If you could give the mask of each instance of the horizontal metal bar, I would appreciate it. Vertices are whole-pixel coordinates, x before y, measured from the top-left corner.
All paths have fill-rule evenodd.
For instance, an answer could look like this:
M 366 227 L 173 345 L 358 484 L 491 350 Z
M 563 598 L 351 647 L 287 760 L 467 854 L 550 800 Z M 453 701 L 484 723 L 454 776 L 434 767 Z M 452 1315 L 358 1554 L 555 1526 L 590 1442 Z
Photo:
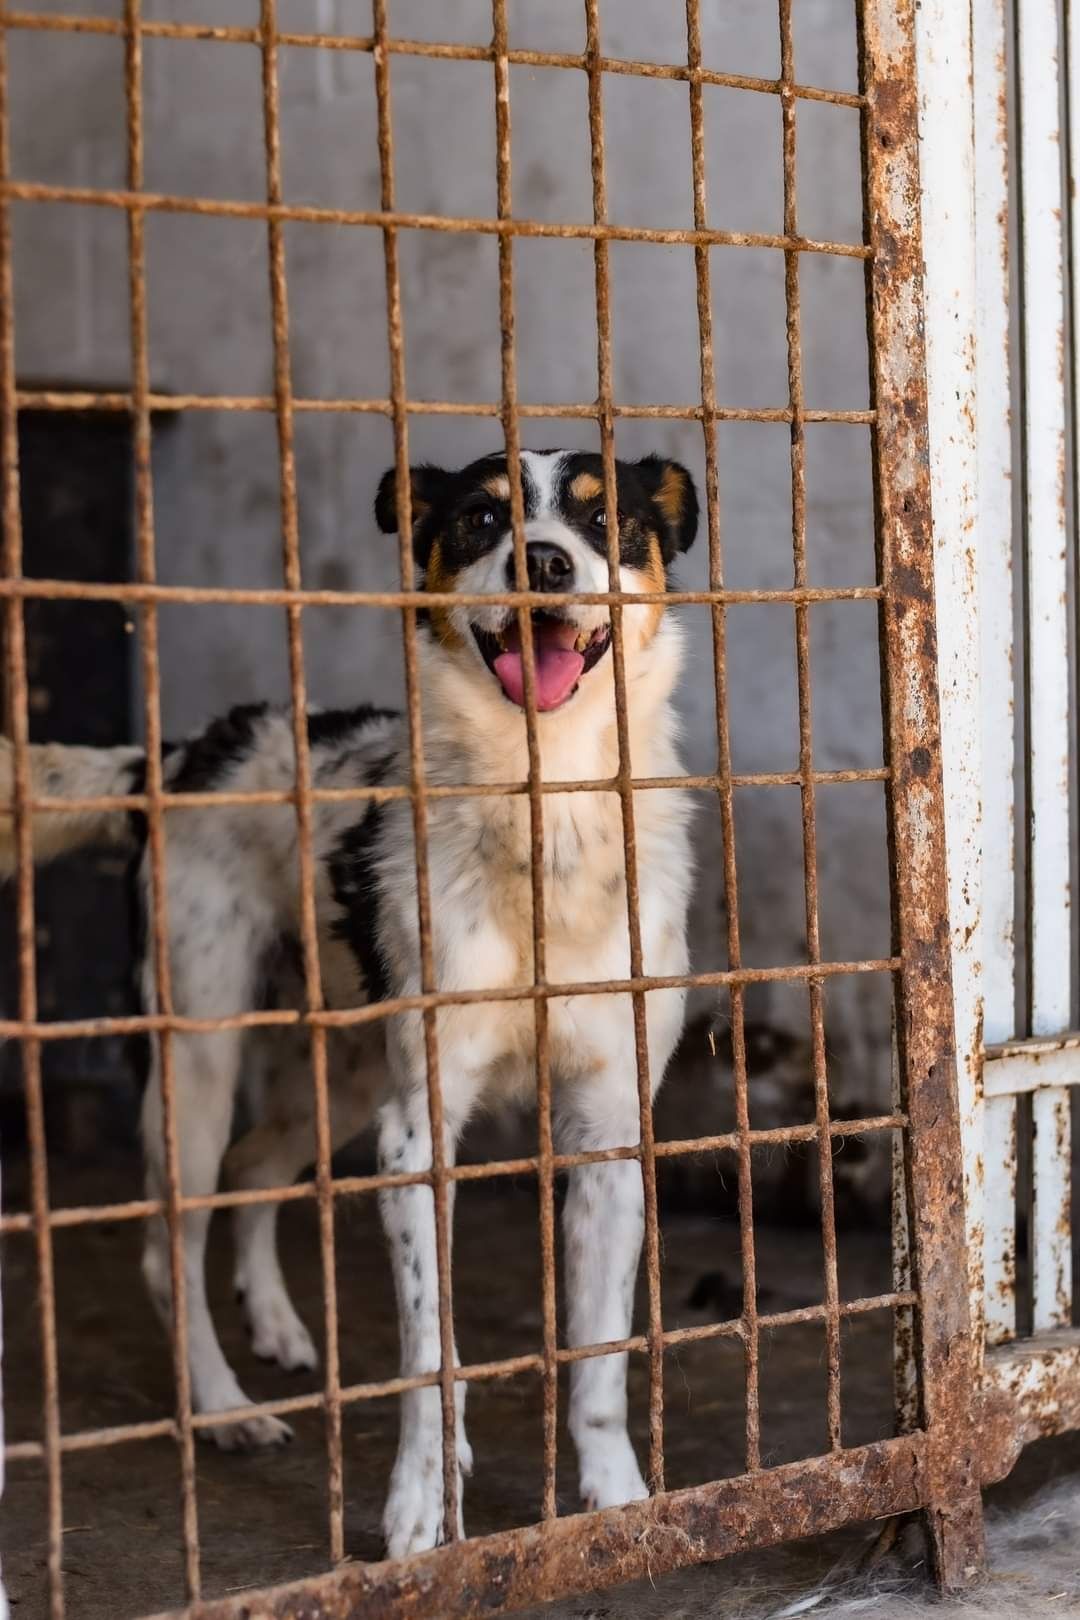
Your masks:
M 987 1052 L 983 1069 L 983 1092 L 985 1097 L 1007 1097 L 1054 1088 L 1063 1088 L 1080 1083 L 1080 1042 L 1068 1041 L 1048 1047 L 1045 1041 L 1036 1040 L 1025 1044 L 1018 1044 L 1006 1054 L 994 1056 Z
M 871 251 L 864 245 L 773 234 L 694 229 L 657 229 L 609 224 L 559 223 L 515 218 L 457 217 L 387 210 L 345 210 L 286 203 L 271 204 L 117 189 L 65 186 L 25 181 L 0 182 L 0 195 L 13 201 L 33 203 L 66 203 L 114 208 L 136 213 L 175 213 L 250 220 L 431 231 L 440 233 L 493 235 L 497 237 L 621 241 L 667 246 L 761 248 L 868 260 Z
M 193 1414 L 193 1427 L 198 1430 L 246 1422 L 254 1416 L 288 1417 L 325 1408 L 325 1391 L 321 1389 L 222 1410 Z M 73 1432 L 60 1437 L 61 1453 L 83 1452 L 177 1436 L 174 1419 L 163 1418 L 140 1423 Z M 343 1406 L 396 1397 L 417 1389 L 435 1387 L 441 1379 L 437 1371 L 343 1386 L 339 1394 Z M 543 1355 L 526 1353 L 518 1356 L 454 1367 L 453 1378 L 459 1383 L 482 1383 L 544 1372 Z M 629 1338 L 557 1349 L 556 1359 L 560 1366 L 622 1353 L 647 1354 L 651 1346 L 648 1336 L 642 1333 Z M 662 1341 L 665 1349 L 721 1338 L 741 1338 L 744 1329 L 740 1317 L 663 1332 Z M 837 1312 L 842 1319 L 881 1311 L 911 1308 L 918 1299 L 912 1291 L 900 1291 L 841 1302 Z M 772 1331 L 825 1322 L 831 1309 L 823 1303 L 758 1317 L 758 1327 Z M 45 1451 L 40 1441 L 15 1441 L 3 1448 L 6 1463 L 40 1461 Z
M 826 102 L 858 109 L 867 103 L 860 94 L 708 69 L 602 56 L 593 63 L 583 54 L 508 49 L 505 54 L 509 65 L 569 69 L 686 82 L 691 80 L 709 85 Z M 144 38 L 324 49 L 372 54 L 376 44 L 374 37 L 313 32 L 277 31 L 268 34 L 258 28 L 140 20 L 137 31 Z M 5 28 L 51 32 L 86 33 L 127 38 L 130 26 L 120 19 L 14 11 L 3 16 Z M 479 45 L 394 38 L 383 42 L 389 54 L 437 59 L 489 63 L 495 60 L 493 48 Z
M 474 990 L 436 991 L 350 1009 L 301 1011 L 290 1009 L 267 1009 L 208 1019 L 156 1014 L 55 1021 L 30 1021 L 0 1019 L 0 1039 L 29 1039 L 47 1041 L 176 1030 L 185 1033 L 216 1033 L 225 1029 L 304 1025 L 339 1029 L 377 1021 L 400 1014 L 439 1007 L 644 992 L 678 988 L 705 988 L 755 983 L 800 982 L 859 973 L 893 973 L 903 966 L 900 957 L 844 962 L 823 962 L 759 968 L 748 967 L 678 976 L 657 976 L 553 985 L 525 985 Z
M 348 1564 L 337 1571 L 261 1593 L 248 1591 L 198 1605 L 198 1620 L 287 1620 L 301 1613 L 318 1613 L 322 1620 L 384 1620 L 389 1613 L 408 1614 L 411 1620 L 462 1620 L 475 1613 L 482 1593 L 483 1613 L 493 1615 L 637 1578 L 653 1578 L 672 1569 L 729 1556 L 749 1546 L 762 1547 L 835 1529 L 843 1525 L 913 1511 L 928 1499 L 924 1436 L 918 1433 L 758 1473 L 729 1479 L 599 1513 L 565 1516 L 539 1525 L 455 1543 L 401 1563 Z M 195 1620 L 195 1611 L 188 1609 L 156 1620 Z
M 23 388 L 15 394 L 19 410 L 128 412 L 134 409 L 132 394 L 122 391 Z M 146 403 L 151 412 L 224 411 L 245 413 L 274 412 L 274 396 L 151 393 Z M 393 416 L 393 401 L 383 398 L 298 398 L 293 401 L 293 411 L 320 414 L 356 414 Z M 498 418 L 502 407 L 496 402 L 424 401 L 405 401 L 402 407 L 409 415 Z M 705 414 L 700 405 L 612 405 L 611 414 L 618 419 L 703 421 Z M 518 405 L 518 415 L 525 419 L 598 420 L 602 409 L 599 402 L 587 403 Z M 708 413 L 708 419 L 722 422 L 791 423 L 791 407 L 756 408 L 718 405 Z M 821 424 L 873 425 L 876 418 L 872 410 L 806 410 L 801 420 Z
M 270 1203 L 292 1202 L 317 1197 L 315 1182 L 300 1182 L 278 1187 L 229 1190 L 177 1199 L 178 1210 L 219 1209 Z M 54 1229 L 148 1218 L 162 1214 L 166 1206 L 162 1200 L 146 1199 L 109 1204 L 62 1207 L 50 1211 L 48 1224 Z M 448 1166 L 445 1173 L 447 1181 L 477 1181 L 540 1173 L 540 1160 L 534 1155 L 514 1159 Z M 355 1196 L 388 1187 L 432 1184 L 432 1172 L 405 1172 L 331 1178 L 331 1193 L 337 1197 Z M 736 1131 L 701 1137 L 655 1142 L 654 1151 L 656 1158 L 673 1158 L 705 1153 L 737 1150 L 744 1137 Z M 902 1112 L 853 1120 L 829 1120 L 830 1137 L 846 1138 L 906 1128 L 908 1118 Z M 559 1171 L 592 1164 L 641 1159 L 640 1145 L 551 1155 L 552 1170 Z M 820 1133 L 817 1123 L 796 1126 L 749 1129 L 744 1136 L 750 1146 L 802 1144 L 816 1141 Z M 29 1212 L 0 1215 L 0 1236 L 31 1232 L 35 1227 Z
M 1022 1448 L 1033 1441 L 1080 1430 L 1080 1328 L 1066 1327 L 1045 1331 L 1025 1339 L 987 1348 L 983 1373 L 984 1429 L 990 1429 L 989 1418 L 996 1418 L 993 1443 L 987 1447 L 983 1473 L 984 1484 L 1002 1478 L 1008 1473 Z
M 552 593 L 521 591 L 490 593 L 439 592 L 422 590 L 375 592 L 292 590 L 285 588 L 241 588 L 150 585 L 127 582 L 87 582 L 57 579 L 19 577 L 0 579 L 0 598 L 47 599 L 207 605 L 216 604 L 317 607 L 371 606 L 384 608 L 478 606 L 546 607 L 552 604 Z M 787 590 L 609 592 L 576 592 L 557 596 L 559 605 L 708 605 L 804 603 L 882 599 L 881 586 L 856 587 L 805 587 Z
M 296 793 L 286 790 L 164 793 L 153 801 L 164 810 L 296 805 Z M 807 780 L 818 786 L 890 780 L 888 767 L 860 769 L 811 772 L 805 778 L 798 771 L 770 773 L 738 773 L 730 776 L 731 787 L 800 786 Z M 49 814 L 95 811 L 147 811 L 152 803 L 146 794 L 69 797 L 44 796 L 30 801 L 27 807 L 32 813 Z M 310 790 L 311 803 L 380 803 L 411 799 L 414 791 L 407 784 Z M 521 782 L 433 785 L 425 789 L 428 799 L 489 798 L 529 794 L 530 784 Z M 631 778 L 630 785 L 635 792 L 676 789 L 716 791 L 726 785 L 725 777 L 711 775 Z M 600 778 L 571 781 L 541 782 L 538 786 L 540 793 L 622 792 L 618 779 Z M 12 812 L 0 805 L 0 820 Z
M 1029 1054 L 1049 1055 L 1061 1051 L 1080 1052 L 1080 1031 L 1072 1030 L 1056 1036 L 1036 1036 L 986 1044 L 985 1059 L 989 1063 L 1016 1056 L 1024 1057 Z

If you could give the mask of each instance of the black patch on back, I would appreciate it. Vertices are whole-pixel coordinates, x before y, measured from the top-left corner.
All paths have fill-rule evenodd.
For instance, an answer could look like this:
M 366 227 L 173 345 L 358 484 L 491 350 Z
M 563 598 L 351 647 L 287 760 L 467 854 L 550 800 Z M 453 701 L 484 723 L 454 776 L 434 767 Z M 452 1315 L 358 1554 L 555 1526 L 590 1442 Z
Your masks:
M 207 791 L 218 785 L 229 766 L 250 754 L 255 747 L 257 725 L 269 712 L 269 704 L 263 703 L 236 706 L 225 715 L 213 721 L 200 736 L 182 745 L 183 755 L 178 771 L 170 784 L 171 790 L 177 792 L 198 792 Z
M 378 941 L 378 919 L 379 897 L 375 866 L 375 847 L 385 810 L 382 804 L 374 802 L 368 806 L 360 820 L 344 832 L 329 858 L 328 871 L 335 900 L 343 912 L 333 925 L 333 935 L 347 943 L 364 978 L 368 1000 L 374 1002 L 386 1000 L 389 992 L 389 975 Z M 392 751 L 370 765 L 367 775 L 368 785 L 379 786 L 385 779 L 396 756 Z
M 321 745 L 333 746 L 349 740 L 355 732 L 375 722 L 395 720 L 400 717 L 397 711 L 366 704 L 362 704 L 352 708 L 308 713 L 308 740 L 311 748 Z

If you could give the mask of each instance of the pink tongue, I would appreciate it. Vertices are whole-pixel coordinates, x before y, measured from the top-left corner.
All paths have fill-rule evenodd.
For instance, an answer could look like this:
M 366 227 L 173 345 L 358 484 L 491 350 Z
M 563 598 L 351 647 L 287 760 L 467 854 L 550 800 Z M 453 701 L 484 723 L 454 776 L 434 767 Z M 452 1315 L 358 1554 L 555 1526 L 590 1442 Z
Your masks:
M 555 709 L 568 697 L 582 674 L 585 661 L 583 655 L 575 650 L 545 644 L 541 637 L 534 637 L 536 660 L 536 704 L 539 711 Z M 523 657 L 519 651 L 507 651 L 494 658 L 494 669 L 508 698 L 518 706 L 525 707 Z

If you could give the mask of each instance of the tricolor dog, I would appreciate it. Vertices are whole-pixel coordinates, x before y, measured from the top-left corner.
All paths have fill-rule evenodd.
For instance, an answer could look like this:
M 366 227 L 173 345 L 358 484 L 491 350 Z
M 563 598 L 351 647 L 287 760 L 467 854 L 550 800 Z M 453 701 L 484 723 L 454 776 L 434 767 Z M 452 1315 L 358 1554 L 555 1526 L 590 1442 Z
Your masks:
M 454 472 L 419 466 L 411 474 L 414 554 L 426 588 L 444 598 L 424 613 L 419 638 L 424 768 L 430 785 L 524 781 L 528 775 L 522 652 L 516 611 L 503 605 L 445 605 L 445 596 L 501 593 L 515 586 L 507 464 L 498 454 Z M 298 939 L 298 857 L 295 812 L 287 805 L 177 808 L 166 817 L 166 890 L 172 997 L 175 1013 L 206 1021 L 263 1007 L 304 1005 Z M 619 767 L 609 608 L 571 601 L 570 594 L 609 590 L 605 504 L 598 456 L 555 451 L 521 456 L 529 588 L 551 594 L 551 605 L 532 614 L 538 742 L 544 780 L 611 780 Z M 279 1028 L 174 1034 L 171 1043 L 184 1194 L 289 1184 L 314 1157 L 313 1103 L 303 1031 Z M 409 802 L 318 802 L 312 818 L 323 997 L 335 1009 L 420 991 L 416 860 Z M 520 795 L 430 800 L 428 852 L 435 979 L 441 991 L 500 989 L 533 984 L 529 803 Z M 621 800 L 611 789 L 543 795 L 546 978 L 554 985 L 627 978 L 630 962 Z M 631 997 L 612 993 L 551 1000 L 549 1030 L 556 1151 L 570 1153 L 637 1143 L 639 1106 Z M 341 1146 L 375 1118 L 382 1170 L 419 1173 L 432 1164 L 422 1014 L 411 1011 L 330 1033 L 332 1143 Z M 573 1346 L 627 1337 L 644 1220 L 640 1165 L 620 1160 L 573 1169 L 564 1212 L 566 1335 Z M 529 1099 L 535 1084 L 534 1001 L 527 999 L 445 1006 L 436 1015 L 448 1163 L 473 1109 Z M 676 977 L 688 971 L 686 918 L 692 878 L 688 794 L 670 789 L 634 793 L 644 972 Z M 698 527 L 693 480 L 680 465 L 652 457 L 616 466 L 621 590 L 658 593 Z M 237 709 L 164 755 L 169 790 L 290 790 L 295 776 L 290 716 L 265 705 Z M 680 666 L 681 630 L 660 603 L 623 607 L 629 742 L 634 777 L 681 775 L 672 697 Z M 627 1430 L 625 1354 L 574 1363 L 569 1410 L 584 1505 L 600 1509 L 648 1494 Z M 434 1207 L 429 1187 L 384 1189 L 380 1202 L 395 1275 L 404 1376 L 440 1366 Z M 443 1537 L 441 1402 L 436 1387 L 407 1392 L 383 1525 L 391 1557 L 431 1547 Z M 314 1344 L 291 1304 L 275 1250 L 275 1204 L 236 1209 L 236 1276 L 258 1353 L 291 1368 L 315 1366 Z M 397 713 L 368 708 L 308 715 L 312 784 L 322 789 L 409 782 L 407 734 Z M 184 1216 L 191 1387 L 199 1412 L 247 1404 L 209 1316 L 203 1275 L 208 1212 Z M 47 745 L 32 748 L 33 793 L 72 799 L 140 791 L 146 762 L 138 747 L 92 749 Z M 34 856 L 42 861 L 97 841 L 132 844 L 143 903 L 150 884 L 139 816 L 72 809 L 34 817 Z M 660 1083 L 684 1022 L 684 991 L 664 988 L 646 997 L 651 1084 Z M 165 1193 L 159 1055 L 153 1052 L 142 1114 L 149 1195 Z M 166 1229 L 148 1221 L 143 1271 L 159 1312 L 168 1319 L 170 1292 Z M 223 1448 L 274 1444 L 289 1435 L 281 1421 L 256 1415 L 210 1429 Z M 397 530 L 393 473 L 381 482 L 375 513 L 383 531 Z M 230 1148 L 234 1103 L 242 1087 L 254 1126 Z M 462 1383 L 458 1383 L 457 1467 L 470 1471 Z M 11 817 L 0 817 L 0 875 L 14 868 Z M 145 1009 L 155 1010 L 155 977 L 148 950 L 140 970 Z M 11 754 L 0 751 L 0 804 L 11 802 Z

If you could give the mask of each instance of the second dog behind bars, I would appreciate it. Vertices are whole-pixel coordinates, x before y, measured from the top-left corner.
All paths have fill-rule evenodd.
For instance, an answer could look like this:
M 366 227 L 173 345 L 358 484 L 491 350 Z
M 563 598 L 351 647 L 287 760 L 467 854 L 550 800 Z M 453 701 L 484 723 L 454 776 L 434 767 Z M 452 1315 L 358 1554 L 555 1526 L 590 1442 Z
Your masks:
M 412 546 L 425 589 L 440 596 L 420 617 L 418 657 L 424 775 L 431 786 L 525 781 L 528 772 L 524 669 L 517 615 L 512 606 L 451 600 L 504 593 L 515 586 L 508 463 L 498 454 L 455 472 L 420 466 L 411 472 Z M 285 805 L 179 808 L 166 818 L 165 890 L 173 1011 L 209 1021 L 264 1007 L 304 1007 L 296 811 Z M 537 740 L 544 782 L 612 781 L 620 764 L 610 606 L 557 599 L 610 589 L 602 463 L 593 455 L 556 451 L 521 455 L 528 585 L 553 599 L 531 615 Z M 315 1156 L 307 1036 L 296 1027 L 173 1033 L 171 1040 L 182 1193 L 287 1186 Z M 423 973 L 412 806 L 401 800 L 314 804 L 312 863 L 322 996 L 331 1009 L 419 994 Z M 427 805 L 432 968 L 439 992 L 503 991 L 534 984 L 529 798 L 517 796 L 436 798 Z M 543 795 L 545 979 L 555 985 L 628 979 L 631 956 L 621 798 L 612 788 Z M 638 1144 L 638 1069 L 630 994 L 558 996 L 547 1003 L 555 1150 L 566 1154 Z M 413 1009 L 334 1033 L 329 1084 L 332 1147 L 342 1146 L 376 1116 L 380 1171 L 422 1173 L 432 1165 L 423 1013 Z M 573 1168 L 564 1212 L 566 1333 L 572 1347 L 627 1338 L 643 1229 L 642 1168 L 628 1159 Z M 442 1006 L 436 1016 L 447 1164 L 473 1109 L 535 1094 L 535 1002 L 530 998 Z M 692 877 L 688 794 L 675 788 L 633 792 L 643 973 L 676 979 L 688 973 L 687 910 Z M 173 792 L 292 790 L 295 754 L 289 713 L 263 705 L 239 708 L 164 754 L 164 785 Z M 617 463 L 619 589 L 659 596 L 697 529 L 698 505 L 690 474 L 674 461 Z M 672 695 L 680 668 L 681 630 L 659 600 L 622 608 L 629 763 L 635 778 L 680 776 Z M 648 1495 L 627 1428 L 626 1354 L 574 1361 L 569 1410 L 584 1506 L 599 1509 Z M 429 1186 L 384 1188 L 379 1198 L 394 1270 L 404 1377 L 432 1372 L 441 1366 L 435 1210 Z M 444 1538 L 440 1389 L 426 1386 L 403 1395 L 398 1449 L 383 1520 L 390 1557 L 427 1549 Z M 275 1203 L 235 1209 L 236 1276 L 258 1352 L 290 1368 L 315 1366 L 315 1348 L 287 1293 L 276 1250 Z M 409 783 L 408 730 L 399 714 L 363 707 L 308 715 L 311 783 L 320 789 Z M 195 1409 L 207 1414 L 248 1404 L 214 1331 L 203 1276 L 209 1210 L 183 1215 L 190 1379 Z M 48 744 L 31 749 L 31 792 L 70 800 L 143 791 L 147 761 L 139 748 L 89 749 Z M 76 808 L 33 817 L 34 859 L 45 860 L 94 842 L 131 845 L 144 909 L 151 877 L 142 817 Z M 655 1092 L 682 1030 L 685 990 L 666 987 L 647 995 L 648 1072 Z M 149 1196 L 165 1196 L 160 1055 L 155 1041 L 142 1115 Z M 169 1244 L 163 1220 L 148 1221 L 143 1271 L 162 1320 L 170 1316 Z M 289 1436 L 279 1419 L 257 1414 L 210 1428 L 223 1448 L 268 1446 Z M 393 472 L 386 474 L 375 505 L 380 529 L 396 532 L 399 507 Z M 458 1483 L 471 1467 L 461 1381 L 456 1384 Z M 237 1088 L 243 1087 L 254 1125 L 229 1148 Z M 0 876 L 15 869 L 12 817 L 0 815 Z M 140 963 L 144 1008 L 158 1007 L 152 948 Z M 0 748 L 0 804 L 12 799 L 12 755 Z

